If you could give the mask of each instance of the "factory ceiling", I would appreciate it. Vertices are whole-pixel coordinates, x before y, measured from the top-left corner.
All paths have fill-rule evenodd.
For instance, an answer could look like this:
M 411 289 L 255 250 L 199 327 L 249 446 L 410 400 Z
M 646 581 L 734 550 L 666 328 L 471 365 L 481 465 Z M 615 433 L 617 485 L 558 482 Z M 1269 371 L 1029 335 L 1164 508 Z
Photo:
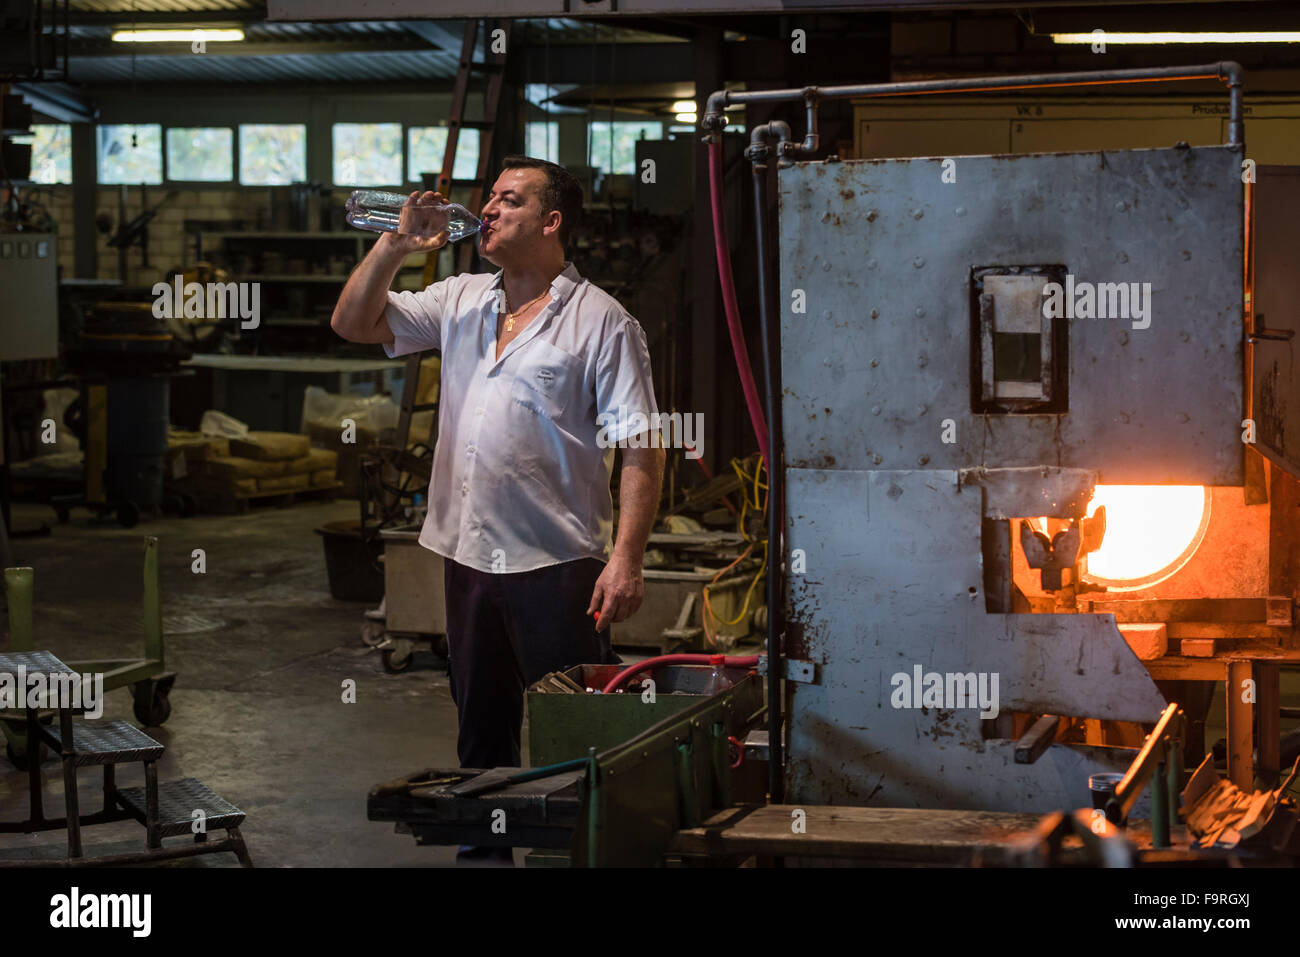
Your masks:
M 1046 34 L 1055 30 L 1202 29 L 1300 29 L 1300 4 L 1240 0 L 1232 3 L 1170 3 L 1016 6 L 972 2 L 963 10 L 917 10 L 913 4 L 864 4 L 855 12 L 648 18 L 624 14 L 588 18 L 552 17 L 517 21 L 515 37 L 524 49 L 517 66 L 525 82 L 581 87 L 570 99 L 612 100 L 610 86 L 682 83 L 694 75 L 693 38 L 703 28 L 723 37 L 725 75 L 757 82 L 802 82 L 799 68 L 815 66 L 786 55 L 790 29 L 803 26 L 819 43 L 814 82 L 878 67 L 885 58 L 894 77 L 1089 67 L 1088 51 L 1054 49 Z M 154 88 L 215 83 L 267 87 L 334 85 L 367 88 L 448 89 L 455 75 L 464 23 L 458 20 L 270 21 L 265 0 L 69 0 L 68 84 L 86 94 L 102 88 Z M 1235 58 L 1252 71 L 1295 68 L 1300 55 L 1294 44 L 1246 47 L 1218 45 L 1127 49 L 1117 53 L 1111 67 Z M 124 43 L 111 40 L 115 29 L 242 29 L 245 38 L 239 43 L 210 43 L 202 55 L 193 54 L 188 43 Z

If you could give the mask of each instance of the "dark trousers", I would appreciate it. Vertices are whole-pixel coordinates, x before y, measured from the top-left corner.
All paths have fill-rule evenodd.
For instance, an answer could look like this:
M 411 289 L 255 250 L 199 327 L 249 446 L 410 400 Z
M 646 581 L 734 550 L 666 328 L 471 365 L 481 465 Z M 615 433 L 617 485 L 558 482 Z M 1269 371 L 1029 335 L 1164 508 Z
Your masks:
M 593 618 L 586 614 L 596 580 L 605 567 L 602 561 L 589 558 L 557 564 L 528 572 L 504 574 L 485 573 L 445 559 L 445 588 L 451 693 L 459 714 L 458 753 L 461 768 L 520 767 L 520 742 L 525 688 L 546 674 L 580 664 L 618 663 L 609 646 L 608 631 L 597 634 Z

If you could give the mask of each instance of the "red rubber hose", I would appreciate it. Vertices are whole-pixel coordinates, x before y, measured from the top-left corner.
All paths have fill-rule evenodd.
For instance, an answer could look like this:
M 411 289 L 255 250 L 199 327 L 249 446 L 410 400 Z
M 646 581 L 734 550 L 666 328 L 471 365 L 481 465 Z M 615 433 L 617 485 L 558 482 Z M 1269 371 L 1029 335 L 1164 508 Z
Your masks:
M 677 664 L 708 664 L 711 656 L 707 654 L 694 654 L 685 653 L 660 656 L 647 659 L 622 670 L 602 689 L 604 693 L 612 693 L 629 678 L 641 672 L 666 665 Z M 748 656 L 726 656 L 723 663 L 725 667 L 755 667 L 759 659 L 758 654 Z
M 764 465 L 770 467 L 767 426 L 748 357 L 748 353 L 741 327 L 732 274 L 723 205 L 723 181 L 720 137 L 715 136 L 709 146 L 710 195 L 714 228 L 715 248 L 726 320 L 745 399 Z

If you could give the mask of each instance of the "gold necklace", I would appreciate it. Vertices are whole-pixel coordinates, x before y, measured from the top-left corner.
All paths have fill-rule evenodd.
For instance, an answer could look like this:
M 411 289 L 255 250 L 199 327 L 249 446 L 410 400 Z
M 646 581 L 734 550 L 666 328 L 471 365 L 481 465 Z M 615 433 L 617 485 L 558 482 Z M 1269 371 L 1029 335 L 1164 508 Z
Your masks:
M 502 287 L 503 295 L 505 299 L 507 314 L 505 327 L 505 331 L 509 332 L 513 331 L 514 319 L 544 297 L 549 293 L 549 288 L 517 310 L 510 313 L 508 295 L 504 291 L 504 287 Z

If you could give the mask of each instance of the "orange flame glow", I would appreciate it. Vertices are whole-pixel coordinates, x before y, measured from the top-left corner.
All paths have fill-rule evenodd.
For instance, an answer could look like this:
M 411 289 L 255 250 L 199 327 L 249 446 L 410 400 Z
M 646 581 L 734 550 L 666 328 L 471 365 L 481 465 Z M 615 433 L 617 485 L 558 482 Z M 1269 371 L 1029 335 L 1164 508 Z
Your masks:
M 1102 547 L 1088 556 L 1088 578 L 1112 582 L 1122 588 L 1126 582 L 1141 582 L 1143 587 L 1172 574 L 1189 558 L 1204 532 L 1209 506 L 1209 492 L 1202 486 L 1098 486 L 1086 512 L 1091 517 L 1101 505 L 1106 507 L 1107 528 Z

